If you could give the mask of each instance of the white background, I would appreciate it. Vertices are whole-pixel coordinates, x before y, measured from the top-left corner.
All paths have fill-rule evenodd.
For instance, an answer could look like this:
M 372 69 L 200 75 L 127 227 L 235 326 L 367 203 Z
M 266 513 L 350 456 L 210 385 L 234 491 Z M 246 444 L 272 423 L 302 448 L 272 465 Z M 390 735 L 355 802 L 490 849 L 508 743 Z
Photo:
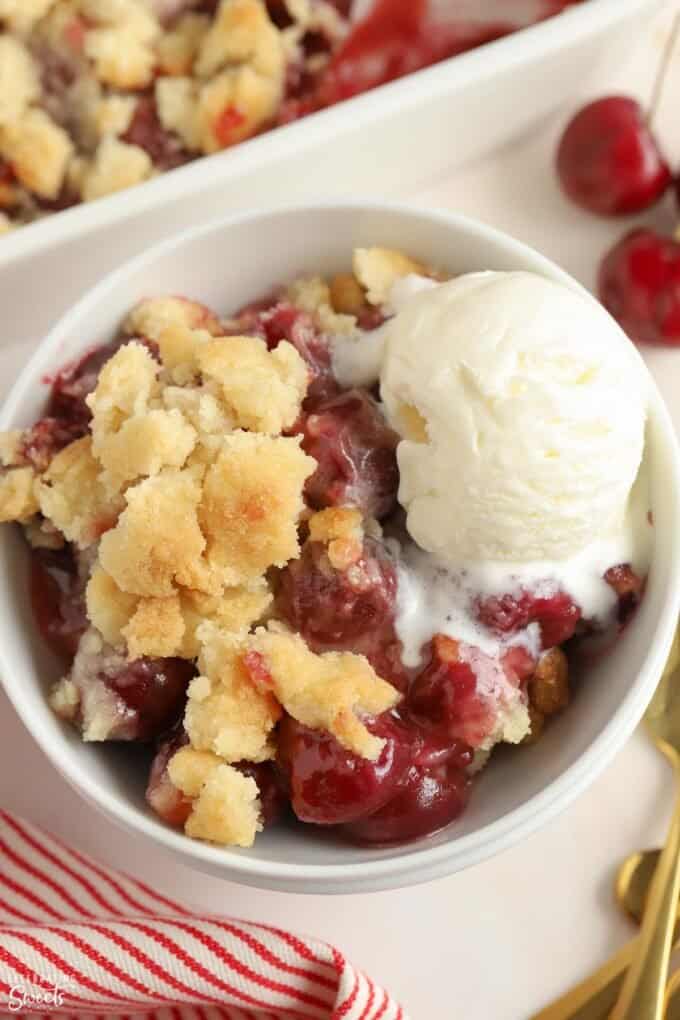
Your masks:
M 632 933 L 629 925 L 618 916 L 611 890 L 616 863 L 631 850 L 659 842 L 672 802 L 672 785 L 662 761 L 638 733 L 594 786 L 558 820 L 522 845 L 474 869 L 439 882 L 400 891 L 339 898 L 307 897 L 254 891 L 194 873 L 113 826 L 76 796 L 50 767 L 0 693 L 0 805 L 22 813 L 113 866 L 131 872 L 172 895 L 208 909 L 294 928 L 334 942 L 404 1003 L 413 1020 L 523 1020 L 602 961 Z M 402 196 L 424 204 L 448 206 L 495 224 L 545 252 L 590 286 L 600 254 L 627 225 L 597 221 L 568 205 L 557 189 L 550 163 L 562 116 L 477 165 L 434 183 L 423 193 Z M 629 66 L 621 69 L 618 81 L 601 81 L 599 91 L 624 90 L 648 95 L 670 20 L 668 12 L 650 26 Z M 657 125 L 668 153 L 680 162 L 680 124 L 677 113 L 680 90 L 680 56 L 676 54 Z M 648 352 L 647 358 L 680 429 L 680 349 Z M 0 390 L 7 390 L 27 348 L 10 344 L 0 348 Z M 650 219 L 672 231 L 678 219 L 671 200 Z

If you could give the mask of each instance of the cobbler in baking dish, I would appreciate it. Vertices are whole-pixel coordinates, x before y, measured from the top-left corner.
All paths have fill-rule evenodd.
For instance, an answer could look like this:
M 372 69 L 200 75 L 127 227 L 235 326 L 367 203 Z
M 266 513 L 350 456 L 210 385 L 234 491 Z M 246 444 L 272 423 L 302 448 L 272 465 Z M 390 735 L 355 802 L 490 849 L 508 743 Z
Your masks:
M 500 18 L 494 4 L 440 24 L 435 5 L 419 0 L 380 0 L 374 5 L 353 4 L 345 0 L 0 0 L 0 232 L 78 203 L 87 202 L 144 181 L 203 155 L 214 153 L 260 133 L 559 12 L 576 0 L 533 0 L 507 4 Z
M 258 832 L 287 811 L 306 824 L 330 826 L 347 839 L 378 845 L 409 840 L 441 829 L 464 810 L 473 776 L 499 743 L 532 743 L 569 700 L 569 642 L 592 627 L 573 597 L 553 580 L 495 592 L 461 591 L 460 578 L 436 560 L 422 565 L 399 502 L 398 434 L 371 379 L 350 386 L 341 352 L 374 349 L 398 309 L 413 293 L 437 287 L 444 277 L 399 252 L 376 248 L 355 251 L 352 271 L 333 278 L 303 277 L 228 318 L 186 297 L 150 297 L 133 308 L 115 337 L 54 376 L 44 417 L 31 427 L 1 435 L 0 519 L 20 522 L 31 551 L 30 589 L 35 620 L 42 637 L 63 662 L 64 674 L 49 693 L 52 709 L 90 741 L 145 742 L 155 749 L 147 787 L 147 802 L 160 817 L 194 837 L 225 845 L 251 846 Z M 643 583 L 628 563 L 615 563 L 601 582 L 610 595 L 610 621 L 626 622 L 640 598 Z M 419 583 L 447 604 L 442 616 L 433 602 L 413 629 L 411 589 Z

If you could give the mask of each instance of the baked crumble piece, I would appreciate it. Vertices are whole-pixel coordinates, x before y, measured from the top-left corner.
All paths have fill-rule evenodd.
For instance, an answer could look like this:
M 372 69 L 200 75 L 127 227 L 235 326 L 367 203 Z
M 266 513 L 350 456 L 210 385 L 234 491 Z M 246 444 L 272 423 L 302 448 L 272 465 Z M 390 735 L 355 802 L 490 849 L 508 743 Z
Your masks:
M 523 27 L 580 0 L 553 0 L 545 10 L 491 23 L 462 17 L 454 27 L 429 24 L 425 5 L 414 4 L 405 12 L 400 0 L 379 4 L 370 18 L 352 22 L 348 0 L 116 0 L 0 0 L 0 233 L 85 201 L 89 202 L 143 182 L 204 155 L 212 154 L 388 81 Z M 340 297 L 341 282 L 334 283 L 334 302 L 326 302 L 339 316 L 355 314 L 349 292 Z
M 407 661 L 398 626 L 408 539 L 398 505 L 397 441 L 374 392 L 364 386 L 345 388 L 334 373 L 333 338 L 362 345 L 393 314 L 392 291 L 403 276 L 437 277 L 435 270 L 398 251 L 374 247 L 355 251 L 352 272 L 296 279 L 228 317 L 183 296 L 149 296 L 131 310 L 113 339 L 55 375 L 44 417 L 31 427 L 0 434 L 0 520 L 20 522 L 31 551 L 31 600 L 38 629 L 65 669 L 49 696 L 52 709 L 90 741 L 145 742 L 156 747 L 146 792 L 149 805 L 161 818 L 196 838 L 245 848 L 288 806 L 306 823 L 336 826 L 344 837 L 372 844 L 416 838 L 451 822 L 466 805 L 471 778 L 497 745 L 532 742 L 569 701 L 569 664 L 564 647 L 582 623 L 579 609 L 563 591 L 519 592 L 475 600 L 473 610 L 488 636 L 502 636 L 496 653 L 437 632 L 424 642 L 419 666 Z M 218 23 L 210 29 L 199 13 L 186 30 L 193 41 L 212 30 L 207 69 L 254 52 L 247 18 L 236 50 L 225 50 Z M 625 563 L 605 574 L 625 623 L 641 595 L 642 582 Z M 107 17 L 130 9 L 127 2 L 111 8 Z M 103 9 L 93 1 L 90 16 L 104 18 Z

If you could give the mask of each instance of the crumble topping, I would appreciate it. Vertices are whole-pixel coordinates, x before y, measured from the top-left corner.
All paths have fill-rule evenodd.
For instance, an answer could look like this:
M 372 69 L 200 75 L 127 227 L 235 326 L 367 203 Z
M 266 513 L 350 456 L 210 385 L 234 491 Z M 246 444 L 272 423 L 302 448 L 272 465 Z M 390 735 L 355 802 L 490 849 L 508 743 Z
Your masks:
M 131 337 L 141 336 L 159 343 L 162 333 L 170 327 L 183 327 L 189 330 L 204 330 L 214 336 L 222 336 L 222 329 L 218 317 L 209 309 L 200 303 L 181 297 L 170 296 L 145 299 L 138 303 L 128 316 L 123 325 L 124 332 Z
M 89 436 L 75 441 L 56 454 L 45 471 L 36 482 L 36 494 L 40 510 L 68 540 L 74 542 L 79 548 L 85 548 L 94 542 L 115 523 L 122 505 L 120 497 L 109 494 L 100 474 L 101 468 L 93 453 L 93 441 Z
M 363 520 L 359 511 L 353 508 L 339 507 L 331 507 L 313 514 L 308 523 L 310 540 L 326 543 L 328 547 L 327 551 L 330 564 L 337 570 L 345 570 L 359 559 L 362 552 L 364 535 Z
M 424 266 L 401 252 L 381 247 L 355 249 L 353 260 L 354 275 L 363 289 L 370 304 L 380 306 L 387 303 L 392 288 L 396 280 L 411 274 L 428 275 Z
M 271 566 L 282 566 L 299 552 L 297 521 L 303 509 L 302 489 L 305 481 L 315 471 L 316 463 L 301 450 L 299 437 L 271 437 L 254 433 L 236 432 L 224 438 L 220 454 L 207 471 L 203 485 L 203 497 L 197 513 L 207 541 L 206 556 L 210 569 L 220 577 L 222 584 L 231 585 L 250 582 L 262 575 Z M 199 583 L 188 586 L 205 590 Z
M 54 199 L 58 196 L 65 178 L 68 161 L 74 150 L 68 134 L 44 111 L 36 107 L 29 107 L 18 119 L 0 123 L 0 154 L 11 166 L 16 177 L 28 190 L 45 199 Z
M 190 748 L 182 748 L 168 762 L 168 772 L 173 785 L 187 796 L 193 798 L 191 811 L 185 825 L 187 835 L 220 844 L 247 847 L 252 845 L 256 835 L 262 828 L 260 812 L 261 808 L 258 786 L 254 779 L 239 772 L 215 755 Z
M 163 74 L 173 77 L 191 75 L 194 61 L 210 26 L 210 19 L 204 15 L 189 12 L 181 16 L 172 28 L 163 34 L 157 43 L 158 66 Z M 164 80 L 160 79 L 156 87 Z
M 0 17 L 11 30 L 21 35 L 27 34 L 41 18 L 43 18 L 54 5 L 57 0 L 0 0 Z
M 336 303 L 337 289 L 334 297 L 331 286 L 319 276 L 295 280 L 287 289 L 287 297 L 295 306 L 315 315 L 322 329 L 330 334 L 337 335 L 354 334 L 357 328 L 356 314 L 361 310 L 362 305 L 352 309 L 341 307 Z
M 318 655 L 311 651 L 300 636 L 275 629 L 265 630 L 259 628 L 249 641 L 244 660 L 252 681 L 264 696 L 274 694 L 289 715 L 313 729 L 322 729 L 332 733 L 344 747 L 370 760 L 377 760 L 384 744 L 383 740 L 371 734 L 362 721 L 362 716 L 378 715 L 394 707 L 401 698 L 393 686 L 379 678 L 364 656 L 346 652 L 329 652 Z
M 105 196 L 142 182 L 152 176 L 153 164 L 148 154 L 139 146 L 127 143 L 112 135 L 107 135 L 100 142 L 92 160 L 81 160 L 73 174 L 72 181 L 78 182 L 84 202 Z
M 0 36 L 0 124 L 7 124 L 17 120 L 31 103 L 39 97 L 39 80 L 34 62 L 29 52 L 24 45 L 11 35 Z
M 18 521 L 23 523 L 28 521 L 37 513 L 39 506 L 35 490 L 35 471 L 30 467 L 17 467 L 0 476 L 0 522 Z
M 253 682 L 244 660 L 248 647 L 246 638 L 222 631 L 206 622 L 199 628 L 198 635 L 202 647 L 197 661 L 201 674 L 189 685 L 184 724 L 192 747 L 202 751 L 211 751 L 230 764 L 244 759 L 255 763 L 274 757 L 273 729 L 282 715 L 281 705 L 272 691 L 259 688 Z
M 231 337 L 202 344 L 196 350 L 197 367 L 205 379 L 213 380 L 220 385 L 224 401 L 241 428 L 276 436 L 294 424 L 307 389 L 308 379 L 307 369 L 299 354 L 289 342 L 282 341 L 271 353 L 262 339 L 250 337 Z

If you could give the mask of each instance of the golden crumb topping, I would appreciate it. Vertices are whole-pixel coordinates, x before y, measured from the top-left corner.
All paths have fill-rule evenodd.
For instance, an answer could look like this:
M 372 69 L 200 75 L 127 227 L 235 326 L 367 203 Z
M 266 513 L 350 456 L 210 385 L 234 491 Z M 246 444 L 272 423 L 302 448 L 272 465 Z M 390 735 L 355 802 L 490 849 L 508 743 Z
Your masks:
M 191 587 L 196 577 L 196 564 L 201 563 L 206 544 L 198 519 L 198 508 L 201 497 L 200 484 L 191 472 L 169 469 L 154 477 L 148 478 L 126 491 L 126 506 L 115 527 L 103 535 L 99 552 L 101 564 L 123 591 L 140 596 L 167 597 L 174 594 L 176 585 L 186 582 Z
M 305 363 L 292 345 L 284 340 L 269 352 L 264 341 L 253 337 L 227 337 L 202 344 L 195 349 L 196 362 L 204 378 L 213 380 L 219 384 L 223 398 L 239 427 L 275 436 L 293 425 L 299 414 L 302 401 L 307 391 L 308 373 Z
M 28 105 L 38 98 L 40 89 L 37 71 L 33 60 L 27 48 L 17 39 L 9 35 L 0 35 L 0 124 L 12 123 L 22 116 Z
M 158 342 L 163 331 L 169 327 L 184 327 L 191 330 L 204 330 L 215 336 L 222 334 L 221 325 L 216 315 L 204 305 L 186 298 L 169 296 L 144 299 L 136 305 L 123 324 L 124 331 L 129 335 L 143 337 Z
M 32 467 L 16 467 L 0 476 L 0 522 L 8 522 L 13 521 L 26 522 L 38 511 L 39 506 L 35 488 L 36 475 Z
M 252 845 L 256 835 L 262 828 L 259 792 L 256 781 L 220 760 L 217 756 L 189 748 L 182 748 L 173 756 L 168 765 L 168 773 L 173 784 L 188 797 L 194 798 L 191 812 L 185 824 L 186 835 L 220 844 L 247 847 Z
M 260 0 L 221 0 L 217 14 L 209 30 L 202 40 L 195 69 L 199 76 L 208 77 L 220 70 L 238 64 L 247 64 L 258 74 L 269 77 L 283 76 L 283 55 L 278 31 L 269 19 L 265 4 Z
M 360 558 L 363 546 L 364 531 L 362 514 L 356 509 L 348 507 L 331 507 L 313 514 L 308 521 L 310 539 L 327 544 L 329 561 L 336 570 L 345 570 Z
M 86 588 L 86 605 L 88 618 L 102 635 L 107 643 L 115 647 L 121 643 L 123 630 L 129 622 L 137 607 L 139 597 L 122 591 L 110 575 L 103 568 L 100 563 L 95 563 Z
M 178 594 L 165 598 L 140 598 L 133 614 L 121 633 L 127 644 L 128 654 L 131 659 L 136 659 L 145 655 L 153 657 L 170 657 L 176 655 L 181 647 L 185 629 L 185 625 Z
M 36 484 L 36 492 L 40 510 L 44 516 L 53 522 L 66 538 L 81 548 L 87 548 L 114 525 L 122 506 L 122 501 L 117 494 L 111 494 L 102 482 L 99 463 L 94 456 L 92 439 L 88 436 L 71 443 L 57 454 Z
M 342 335 L 351 334 L 357 331 L 356 313 L 344 314 L 345 309 L 339 309 L 335 304 L 329 284 L 320 277 L 305 277 L 294 281 L 287 288 L 286 295 L 293 304 L 302 310 L 314 315 L 322 330 L 333 335 Z
M 146 347 L 141 344 L 132 342 L 120 348 L 101 370 L 95 390 L 86 398 L 93 417 L 91 428 L 96 453 L 99 437 L 116 432 L 126 420 L 136 415 L 142 415 L 148 411 L 151 398 L 158 395 L 160 388 L 157 378 L 159 367 Z
M 106 135 L 99 144 L 92 160 L 85 161 L 81 164 L 79 172 L 79 187 L 84 201 L 90 201 L 111 194 L 147 180 L 153 174 L 153 165 L 150 157 L 145 150 L 136 145 L 127 143 L 112 135 Z
M 163 468 L 181 468 L 196 444 L 197 436 L 196 430 L 185 419 L 179 410 L 152 409 L 145 413 L 132 416 L 123 422 L 119 430 L 115 432 L 97 434 L 96 453 L 103 470 L 102 477 L 104 482 L 111 491 L 119 491 L 132 481 L 144 476 L 149 477 L 159 474 Z
M 18 180 L 29 190 L 44 199 L 56 199 L 60 192 L 65 178 L 68 161 L 73 152 L 73 145 L 67 133 L 44 110 L 31 106 L 17 119 L 0 124 L 0 155 L 10 164 Z
M 274 755 L 273 730 L 282 713 L 281 707 L 273 692 L 255 686 L 243 658 L 247 650 L 246 639 L 220 630 L 212 624 L 204 623 L 198 632 L 201 649 L 198 662 L 201 675 L 189 685 L 187 708 L 184 723 L 193 748 L 213 752 L 228 762 L 268 760 Z
M 372 305 L 380 306 L 387 302 L 393 284 L 399 279 L 410 274 L 425 275 L 427 271 L 422 265 L 400 251 L 378 247 L 360 248 L 355 250 L 353 260 L 354 275 L 366 293 L 367 299 Z
M 194 60 L 210 26 L 210 19 L 205 15 L 190 12 L 181 16 L 170 29 L 161 36 L 156 47 L 159 68 L 166 76 L 182 76 L 191 74 Z
M 185 658 L 196 658 L 201 650 L 197 632 L 203 622 L 211 623 L 220 630 L 230 634 L 245 634 L 256 624 L 261 622 L 271 607 L 273 600 L 273 593 L 263 577 L 248 586 L 227 587 L 218 595 L 210 595 L 194 590 L 183 590 L 181 594 L 181 606 L 185 627 L 182 644 L 176 653 Z
M 247 583 L 259 577 L 271 566 L 283 566 L 299 552 L 297 523 L 304 506 L 302 495 L 304 483 L 316 468 L 316 462 L 302 451 L 299 437 L 271 437 L 257 433 L 236 432 L 224 438 L 219 454 L 206 472 L 198 515 L 207 543 L 207 561 L 225 585 Z
M 254 683 L 263 694 L 273 694 L 290 715 L 310 728 L 327 730 L 333 734 L 343 746 L 361 756 L 375 761 L 385 742 L 370 733 L 361 719 L 366 716 L 377 715 L 394 707 L 400 699 L 399 693 L 389 683 L 379 678 L 364 656 L 346 652 L 329 652 L 319 655 L 312 652 L 299 635 L 273 629 L 267 630 L 259 629 L 249 640 L 245 660 Z

